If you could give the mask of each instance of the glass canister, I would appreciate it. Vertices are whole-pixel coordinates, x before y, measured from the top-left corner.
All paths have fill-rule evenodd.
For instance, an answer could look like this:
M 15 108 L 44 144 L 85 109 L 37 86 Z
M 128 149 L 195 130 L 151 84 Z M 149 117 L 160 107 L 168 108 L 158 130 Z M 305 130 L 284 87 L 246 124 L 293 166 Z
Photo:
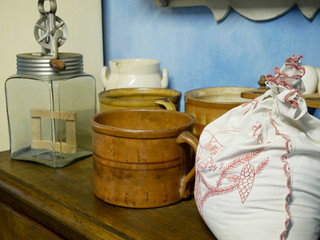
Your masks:
M 50 11 L 45 13 L 43 8 L 41 8 L 42 17 L 36 27 L 41 25 L 40 31 L 46 32 L 44 28 L 54 28 L 50 35 L 46 37 L 34 34 L 42 41 L 37 41 L 43 46 L 43 51 L 39 53 L 17 54 L 17 73 L 6 80 L 5 86 L 10 142 L 10 155 L 12 159 L 35 162 L 56 168 L 63 167 L 92 154 L 91 132 L 90 119 L 96 112 L 96 85 L 94 77 L 83 72 L 83 58 L 81 54 L 73 53 L 58 53 L 57 49 L 65 39 L 65 29 L 59 30 L 64 26 L 58 18 L 51 18 L 55 11 L 55 1 L 50 1 L 51 7 Z M 52 20 L 58 19 L 59 24 L 52 24 Z M 39 0 L 40 8 L 44 2 Z

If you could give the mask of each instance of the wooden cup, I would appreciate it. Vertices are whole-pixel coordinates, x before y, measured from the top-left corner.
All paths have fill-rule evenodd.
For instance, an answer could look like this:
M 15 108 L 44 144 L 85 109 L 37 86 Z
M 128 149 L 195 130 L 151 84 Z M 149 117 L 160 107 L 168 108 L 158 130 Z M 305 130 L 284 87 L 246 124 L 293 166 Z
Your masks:
M 124 207 L 143 208 L 159 207 L 175 203 L 181 199 L 190 195 L 190 187 L 188 184 L 192 179 L 185 178 L 194 165 L 193 153 L 191 147 L 187 144 L 181 144 L 177 143 L 177 138 L 188 134 L 191 130 L 195 120 L 191 115 L 175 111 L 144 109 L 128 109 L 126 110 L 116 110 L 103 112 L 95 115 L 91 120 L 93 131 L 94 187 L 94 191 L 96 196 L 105 202 Z

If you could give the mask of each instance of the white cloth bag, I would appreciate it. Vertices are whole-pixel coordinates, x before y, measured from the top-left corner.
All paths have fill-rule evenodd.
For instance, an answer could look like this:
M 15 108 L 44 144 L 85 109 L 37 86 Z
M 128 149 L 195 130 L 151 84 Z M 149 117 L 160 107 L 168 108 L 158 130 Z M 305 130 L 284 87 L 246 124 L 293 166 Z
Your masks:
M 196 177 L 194 194 L 199 212 L 204 220 L 216 237 L 220 240 L 271 240 L 275 239 L 318 240 L 320 233 L 320 120 L 308 114 L 305 101 L 299 96 L 304 87 L 299 78 L 291 78 L 283 73 L 292 71 L 290 65 L 285 65 L 281 71 L 275 67 L 276 76 L 267 76 L 267 83 L 270 88 L 266 93 L 250 102 L 233 109 L 218 119 L 207 125 L 200 137 L 196 158 Z M 292 66 L 298 71 L 303 75 L 302 67 Z M 300 60 L 295 55 L 292 56 L 295 61 Z M 289 57 L 285 63 L 292 61 Z M 285 72 L 284 67 L 290 67 Z

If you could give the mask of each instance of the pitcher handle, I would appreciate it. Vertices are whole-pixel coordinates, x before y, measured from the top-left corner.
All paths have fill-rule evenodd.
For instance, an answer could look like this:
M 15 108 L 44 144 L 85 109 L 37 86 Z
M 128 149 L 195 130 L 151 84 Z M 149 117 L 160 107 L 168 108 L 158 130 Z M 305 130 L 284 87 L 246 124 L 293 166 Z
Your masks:
M 176 111 L 176 107 L 175 107 L 174 103 L 173 103 L 169 100 L 165 99 L 167 100 L 156 100 L 155 103 L 160 104 L 158 105 L 164 106 L 167 110 Z
M 163 68 L 162 71 L 161 87 L 163 88 L 167 88 L 168 86 L 168 77 L 167 68 Z
M 107 89 L 108 74 L 108 68 L 107 66 L 103 66 L 101 72 L 101 76 L 100 74 L 101 81 L 105 89 L 106 87 Z
M 188 131 L 185 131 L 181 133 L 176 140 L 177 143 L 179 144 L 184 143 L 188 143 L 193 149 L 196 153 L 199 141 L 195 136 Z M 181 189 L 180 190 L 180 194 L 181 198 L 186 198 L 190 196 L 190 191 L 187 187 L 190 181 L 194 178 L 195 174 L 195 165 L 194 165 L 190 172 L 187 174 L 182 183 Z

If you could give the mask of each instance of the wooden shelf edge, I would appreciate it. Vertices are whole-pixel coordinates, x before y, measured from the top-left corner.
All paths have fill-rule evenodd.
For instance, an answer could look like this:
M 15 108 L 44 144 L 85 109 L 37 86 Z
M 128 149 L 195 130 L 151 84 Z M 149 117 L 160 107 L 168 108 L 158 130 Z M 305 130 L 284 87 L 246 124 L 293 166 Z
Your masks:
M 212 12 L 216 21 L 221 21 L 226 18 L 230 11 L 232 9 L 236 11 L 241 15 L 251 20 L 256 21 L 263 21 L 272 19 L 280 17 L 285 14 L 296 5 L 305 17 L 311 20 L 315 17 L 320 8 L 320 3 L 315 0 L 304 3 L 303 1 L 295 0 L 297 1 L 287 0 L 279 4 L 278 2 L 270 3 L 271 4 L 269 8 L 265 8 L 265 1 L 263 0 L 240 1 L 212 0 L 154 0 L 155 5 L 158 7 L 184 7 L 201 6 L 205 6 L 209 8 Z
M 307 106 L 307 107 L 314 108 L 320 108 L 320 95 L 317 93 L 313 94 L 302 94 L 301 97 L 305 99 Z M 242 98 L 253 99 L 254 99 L 262 95 L 266 91 L 258 90 L 257 88 L 257 91 L 252 91 L 242 92 L 241 95 Z
M 44 193 L 23 185 L 23 183 L 18 183 L 17 179 L 13 179 L 9 176 L 0 172 L 0 201 L 1 201 L 13 207 L 17 210 L 23 212 L 46 227 L 52 230 L 61 236 L 67 239 L 116 239 L 121 240 L 130 238 L 119 232 L 106 226 L 102 226 L 98 224 L 94 224 L 94 220 L 90 221 L 84 216 L 74 214 L 71 207 L 65 205 L 52 198 L 48 198 L 48 196 L 44 196 Z M 59 221 L 55 220 L 59 219 Z

